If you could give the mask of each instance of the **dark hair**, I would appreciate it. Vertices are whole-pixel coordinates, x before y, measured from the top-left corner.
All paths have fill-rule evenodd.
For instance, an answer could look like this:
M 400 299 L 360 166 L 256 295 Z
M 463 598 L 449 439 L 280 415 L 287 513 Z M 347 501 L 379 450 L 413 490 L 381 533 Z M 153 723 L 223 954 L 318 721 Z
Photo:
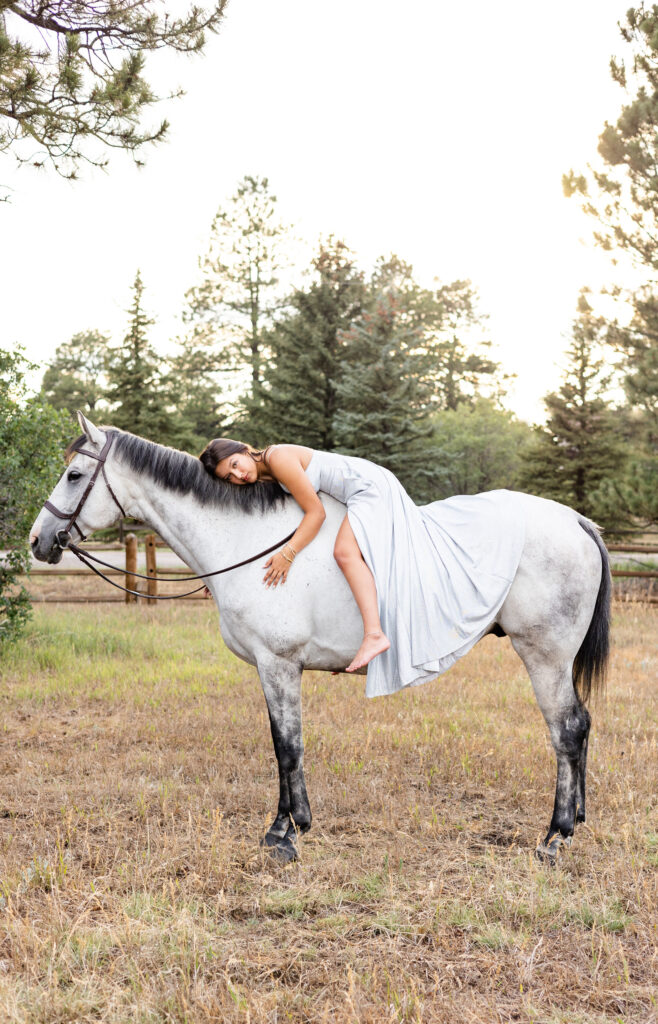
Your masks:
M 237 453 L 247 453 L 253 458 L 262 457 L 264 450 L 257 449 L 245 443 L 226 438 L 221 438 L 210 441 L 199 457 L 202 464 L 206 470 L 211 476 L 216 476 L 216 466 L 226 458 Z
M 192 494 L 203 505 L 232 509 L 249 514 L 270 511 L 283 502 L 286 495 L 276 481 L 264 480 L 245 487 L 235 486 L 205 472 L 198 458 L 183 452 L 156 444 L 116 428 L 103 426 L 98 429 L 114 434 L 113 451 L 121 462 L 141 474 L 145 474 L 158 484 L 174 493 L 185 495 Z M 89 439 L 82 434 L 68 446 L 66 457 L 70 460 L 80 449 L 89 445 Z

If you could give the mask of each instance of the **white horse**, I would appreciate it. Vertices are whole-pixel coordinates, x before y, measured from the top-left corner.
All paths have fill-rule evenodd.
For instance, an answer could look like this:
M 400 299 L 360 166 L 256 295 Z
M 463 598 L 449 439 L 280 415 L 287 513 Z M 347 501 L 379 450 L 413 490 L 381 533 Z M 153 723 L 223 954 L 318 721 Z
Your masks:
M 592 688 L 602 685 L 608 654 L 610 579 L 607 553 L 595 526 L 570 508 L 521 493 L 527 520 L 526 540 L 516 577 L 490 631 L 508 637 L 528 670 L 537 700 L 548 725 L 557 760 L 557 781 L 553 816 L 537 855 L 554 861 L 562 845 L 571 843 L 576 822 L 585 821 L 585 775 L 590 716 L 584 705 Z M 196 458 L 111 428 L 98 428 L 80 415 L 84 435 L 70 446 L 70 463 L 34 524 L 30 539 L 36 559 L 58 563 L 73 526 L 83 535 L 114 525 L 123 513 L 144 522 L 157 532 L 195 573 L 202 574 L 245 560 L 282 540 L 298 526 L 301 509 L 273 483 L 239 488 L 210 477 Z M 223 641 L 240 658 L 257 667 L 268 708 L 281 789 L 276 817 L 262 842 L 282 861 L 297 857 L 296 835 L 311 827 L 311 814 L 303 772 L 301 677 L 304 669 L 333 671 L 345 669 L 360 644 L 363 624 L 347 584 L 332 555 L 336 533 L 346 511 L 343 505 L 322 494 L 327 517 L 318 537 L 298 556 L 286 587 L 270 588 L 263 585 L 263 557 L 207 581 L 219 609 Z M 64 532 L 62 518 L 70 519 Z

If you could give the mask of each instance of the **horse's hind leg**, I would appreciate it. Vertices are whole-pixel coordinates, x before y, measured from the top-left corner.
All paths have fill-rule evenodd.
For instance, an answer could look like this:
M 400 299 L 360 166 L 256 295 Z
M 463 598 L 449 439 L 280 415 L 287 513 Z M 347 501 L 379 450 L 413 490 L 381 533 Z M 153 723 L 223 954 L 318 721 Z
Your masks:
M 287 660 L 268 655 L 258 661 L 258 669 L 267 704 L 273 741 L 279 769 L 279 802 L 276 816 L 262 842 L 277 859 L 288 862 L 297 858 L 296 834 L 306 832 L 311 826 L 311 812 L 304 779 L 301 701 L 301 667 Z
M 576 822 L 585 820 L 585 777 L 587 746 L 590 724 L 590 715 L 579 699 L 573 688 L 571 659 L 554 661 L 545 652 L 526 640 L 513 637 L 513 644 L 528 670 L 537 700 L 548 726 L 557 761 L 557 779 L 553 812 L 547 835 L 536 851 L 541 859 L 555 860 L 562 845 L 570 845 Z
M 586 732 L 582 743 L 579 760 L 576 793 L 576 823 L 584 823 L 586 820 L 586 773 L 589 733 L 591 721 L 591 717 L 587 709 L 582 708 L 587 719 Z

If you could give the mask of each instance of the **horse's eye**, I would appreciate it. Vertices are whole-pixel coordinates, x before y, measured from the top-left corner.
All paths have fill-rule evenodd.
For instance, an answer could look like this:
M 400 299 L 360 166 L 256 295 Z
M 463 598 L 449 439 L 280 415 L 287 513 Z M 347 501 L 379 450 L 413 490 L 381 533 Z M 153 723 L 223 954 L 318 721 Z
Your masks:
M 66 475 L 69 482 L 74 482 L 81 478 L 82 474 L 76 470 L 72 470 Z

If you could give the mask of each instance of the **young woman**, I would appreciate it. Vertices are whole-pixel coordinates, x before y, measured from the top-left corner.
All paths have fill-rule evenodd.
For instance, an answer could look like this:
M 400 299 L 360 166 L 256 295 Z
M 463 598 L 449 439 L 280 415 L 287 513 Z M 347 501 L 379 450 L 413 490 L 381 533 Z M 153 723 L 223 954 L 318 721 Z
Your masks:
M 334 557 L 346 577 L 362 616 L 364 628 L 364 639 L 356 655 L 345 671 L 352 672 L 366 665 L 375 657 L 389 648 L 391 644 L 381 628 L 375 579 L 372 572 L 364 560 L 349 519 L 349 510 L 358 500 L 362 487 L 358 486 L 358 476 L 350 484 L 344 479 L 341 486 L 330 488 L 327 470 L 330 466 L 340 477 L 344 462 L 363 462 L 293 444 L 273 445 L 262 451 L 229 439 L 216 439 L 209 444 L 200 457 L 207 470 L 224 481 L 237 485 L 247 485 L 264 480 L 277 480 L 295 499 L 305 514 L 303 520 L 289 543 L 267 561 L 264 581 L 268 587 L 285 583 L 295 556 L 316 537 L 325 518 L 325 511 L 316 491 L 322 489 L 348 504 L 348 511 L 338 532 L 334 548 Z M 313 461 L 313 476 L 306 475 Z M 323 473 L 320 467 L 324 461 L 326 468 Z
M 363 619 L 364 639 L 347 672 L 368 665 L 366 694 L 373 697 L 427 681 L 444 672 L 490 629 L 514 579 L 525 540 L 525 520 L 516 495 L 504 490 L 473 496 L 458 496 L 417 507 L 393 474 L 370 461 L 291 444 L 273 445 L 261 451 L 228 439 L 212 440 L 200 457 L 207 471 L 230 484 L 242 486 L 273 479 L 294 496 L 305 515 L 289 544 L 267 561 L 264 583 L 272 587 L 285 582 L 297 555 L 318 533 L 326 516 L 317 491 L 332 495 L 348 509 L 337 536 L 334 555 L 352 590 Z

